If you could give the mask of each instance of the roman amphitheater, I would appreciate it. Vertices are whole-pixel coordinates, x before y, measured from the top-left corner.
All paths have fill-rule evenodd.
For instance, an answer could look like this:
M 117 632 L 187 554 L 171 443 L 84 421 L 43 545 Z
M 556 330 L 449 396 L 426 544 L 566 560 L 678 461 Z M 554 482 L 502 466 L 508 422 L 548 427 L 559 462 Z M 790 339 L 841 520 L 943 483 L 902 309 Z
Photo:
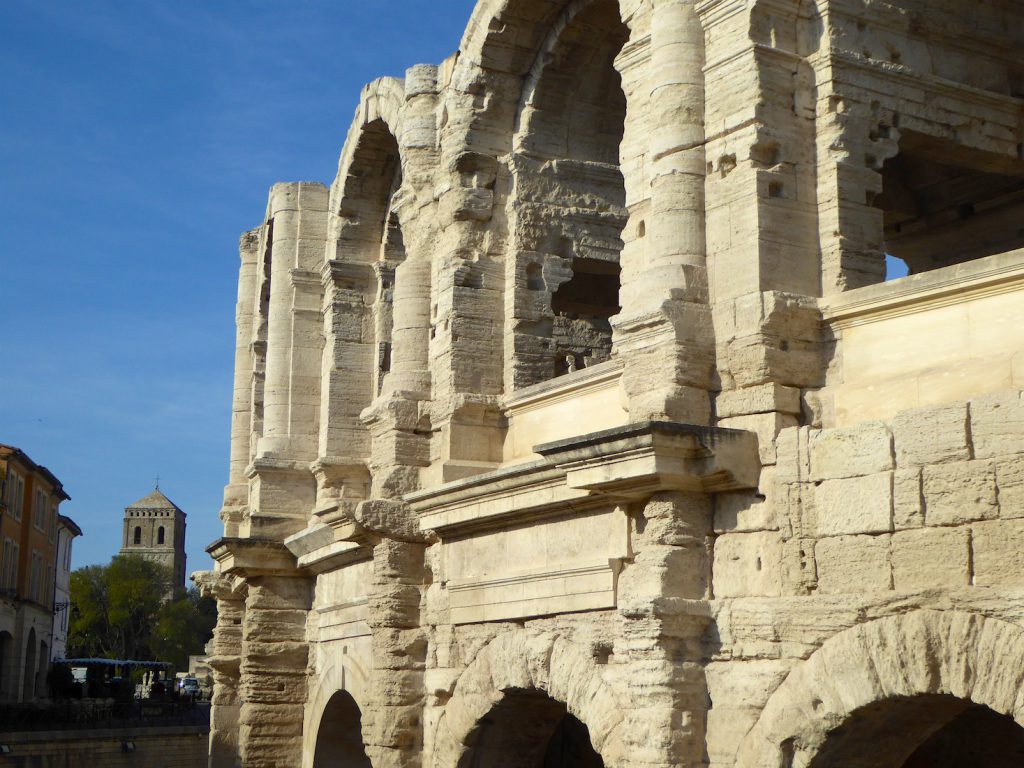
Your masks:
M 195 577 L 218 601 L 211 767 L 504 768 L 710 766 L 717 768 L 1007 768 L 1024 764 L 1024 140 L 1024 6 L 1006 0 L 479 0 L 455 56 L 364 87 L 331 185 L 285 182 L 271 188 L 266 213 L 241 240 L 230 479 L 222 512 L 225 536 L 210 546 L 218 570 Z M 909 276 L 886 280 L 886 254 L 905 263 Z

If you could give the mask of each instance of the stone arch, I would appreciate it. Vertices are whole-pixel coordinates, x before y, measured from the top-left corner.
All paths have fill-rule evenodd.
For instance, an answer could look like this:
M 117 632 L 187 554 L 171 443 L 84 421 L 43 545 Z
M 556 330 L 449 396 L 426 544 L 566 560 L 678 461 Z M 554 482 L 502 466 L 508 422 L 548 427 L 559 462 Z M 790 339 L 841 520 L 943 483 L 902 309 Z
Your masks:
M 345 660 L 332 663 L 316 678 L 316 686 L 307 708 L 306 723 L 303 731 L 305 735 L 302 762 L 303 768 L 314 768 L 314 762 L 318 736 L 325 713 L 336 694 L 343 692 L 351 697 L 359 711 L 365 716 L 368 697 L 368 683 L 366 671 L 349 656 Z
M 904 700 L 919 697 L 953 697 L 982 706 L 1024 724 L 1024 628 L 998 619 L 959 611 L 920 610 L 905 615 L 882 618 L 839 632 L 793 670 L 770 698 L 757 722 L 742 740 L 737 753 L 736 768 L 774 768 L 808 765 L 830 733 L 856 712 L 879 702 Z
M 369 435 L 360 423 L 360 414 L 381 391 L 385 375 L 390 371 L 393 292 L 396 266 L 404 260 L 404 243 L 394 204 L 401 194 L 404 161 L 401 140 L 404 87 L 396 78 L 380 78 L 364 88 L 339 159 L 338 172 L 329 194 L 327 264 L 331 280 L 325 287 L 326 336 L 324 372 L 328 379 L 322 404 L 322 426 L 320 452 L 322 456 L 369 456 Z M 345 390 L 345 397 L 336 397 L 336 393 Z
M 555 634 L 532 635 L 524 630 L 515 630 L 500 635 L 485 646 L 461 674 L 434 731 L 433 768 L 450 768 L 457 765 L 471 748 L 476 725 L 500 703 L 507 692 L 537 692 L 565 705 L 565 709 L 587 727 L 593 749 L 601 755 L 606 766 L 616 766 L 623 762 L 626 754 L 623 739 L 624 702 L 611 689 L 593 658 L 574 642 Z
M 636 121 L 642 99 L 631 89 L 626 89 L 621 54 L 632 38 L 619 0 L 571 0 L 548 24 L 525 79 L 516 109 L 510 147 L 512 193 L 507 212 L 513 253 L 507 260 L 505 280 L 513 294 L 506 326 L 507 392 L 607 360 L 612 351 L 611 317 L 619 312 L 620 264 L 628 215 L 623 150 L 630 99 Z M 529 270 L 540 271 L 542 279 L 530 281 Z M 630 181 L 636 190 L 640 185 L 634 172 Z
M 366 128 L 379 121 L 393 137 L 400 148 L 403 127 L 402 110 L 405 98 L 403 81 L 390 77 L 382 77 L 364 86 L 353 120 L 349 127 L 339 160 L 338 173 L 332 191 L 332 204 L 337 202 L 334 197 L 343 197 L 348 191 L 344 186 Z
M 480 0 L 475 7 L 462 39 L 443 114 L 472 110 L 471 118 L 463 122 L 453 131 L 450 142 L 453 147 L 496 156 L 506 154 L 514 131 L 519 105 L 524 97 L 546 41 L 559 32 L 567 19 L 574 15 L 591 0 Z M 651 0 L 617 0 L 621 17 L 631 32 L 631 38 L 639 43 L 646 35 L 637 20 L 645 18 Z M 480 98 L 481 88 L 486 90 L 486 98 Z M 470 104 L 462 103 L 468 97 Z

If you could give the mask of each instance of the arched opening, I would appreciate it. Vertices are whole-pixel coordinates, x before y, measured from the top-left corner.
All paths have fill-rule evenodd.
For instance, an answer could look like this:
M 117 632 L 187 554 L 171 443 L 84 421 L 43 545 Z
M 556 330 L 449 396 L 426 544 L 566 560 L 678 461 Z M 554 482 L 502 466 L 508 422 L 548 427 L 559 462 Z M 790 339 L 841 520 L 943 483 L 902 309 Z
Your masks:
M 1024 230 L 1018 225 L 1024 206 L 1024 166 L 1017 157 L 1005 157 L 976 151 L 952 141 L 905 130 L 900 136 L 898 153 L 881 167 L 882 193 L 872 199 L 874 207 L 881 211 L 885 253 L 905 263 L 909 274 L 916 274 L 1024 247 Z
M 36 636 L 34 628 L 29 631 L 25 649 L 25 662 L 23 670 L 22 701 L 28 702 L 33 699 L 37 663 L 36 654 Z
M 12 700 L 13 696 L 12 676 L 13 656 L 13 638 L 11 634 L 7 632 L 0 632 L 0 702 L 8 702 Z
M 405 260 L 405 245 L 398 214 L 398 195 L 403 181 L 398 142 L 383 119 L 376 119 L 362 128 L 346 175 L 337 191 L 337 224 L 336 257 L 339 262 L 357 263 L 369 266 L 371 270 L 367 299 L 358 306 L 351 306 L 350 292 L 356 287 L 350 278 L 336 282 L 335 303 L 340 314 L 350 315 L 354 310 L 365 312 L 367 304 L 371 307 L 368 327 L 373 329 L 373 339 L 353 338 L 344 334 L 334 334 L 334 360 L 340 360 L 342 355 L 352 356 L 349 348 L 353 341 L 366 343 L 373 355 L 371 385 L 363 406 L 381 391 L 385 377 L 391 370 L 394 322 L 393 315 L 396 268 Z
M 133 539 L 133 544 L 137 545 L 141 544 L 142 532 L 141 527 L 137 526 L 134 528 Z
M 371 764 L 365 752 L 362 737 L 360 710 L 354 699 L 347 691 L 339 690 L 331 697 L 324 710 L 318 730 L 313 764 L 314 768 L 370 768 Z
M 627 217 L 624 179 L 620 167 L 620 146 L 624 135 L 626 99 L 615 61 L 630 35 L 621 19 L 617 0 L 596 0 L 582 7 L 571 5 L 563 28 L 541 50 L 525 90 L 514 147 L 516 256 L 509 282 L 516 289 L 512 315 L 512 386 L 517 389 L 602 362 L 611 356 L 612 331 L 609 319 L 619 312 L 620 256 Z
M 162 546 L 165 542 L 165 530 L 163 526 L 159 526 L 157 533 L 157 544 Z
M 468 741 L 471 746 L 459 762 L 459 768 L 603 768 L 604 762 L 592 745 L 588 727 L 568 711 L 565 705 L 540 691 L 508 690 L 494 707 L 478 722 Z
M 855 711 L 839 726 L 829 733 L 809 764 L 809 768 L 932 768 L 1009 768 L 1024 765 L 1024 729 L 1010 717 L 973 702 L 947 695 L 923 695 L 914 697 L 890 699 L 863 707 Z

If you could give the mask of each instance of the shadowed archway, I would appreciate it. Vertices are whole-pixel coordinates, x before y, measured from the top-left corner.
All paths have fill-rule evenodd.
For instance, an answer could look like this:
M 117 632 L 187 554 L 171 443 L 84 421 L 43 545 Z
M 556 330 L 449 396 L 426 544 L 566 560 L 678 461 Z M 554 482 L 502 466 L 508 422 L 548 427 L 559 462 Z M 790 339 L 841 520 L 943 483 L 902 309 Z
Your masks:
M 1024 629 L 1008 622 L 962 611 L 919 610 L 905 615 L 887 617 L 850 628 L 829 639 L 804 662 L 795 668 L 770 698 L 759 719 L 739 745 L 735 768 L 824 768 L 828 766 L 887 768 L 958 768 L 976 765 L 1017 765 L 1024 714 L 1020 693 L 1024 680 Z M 979 763 L 969 757 L 984 733 L 989 733 L 993 751 Z
M 585 724 L 569 712 L 564 704 L 537 690 L 513 690 L 506 692 L 493 708 L 479 721 L 467 741 L 472 745 L 459 761 L 458 768 L 604 768 L 604 762 L 591 743 L 589 730 Z
M 347 691 L 339 690 L 329 700 L 320 719 L 313 764 L 314 768 L 370 768 L 371 764 L 367 756 L 363 745 L 361 712 L 354 698 Z

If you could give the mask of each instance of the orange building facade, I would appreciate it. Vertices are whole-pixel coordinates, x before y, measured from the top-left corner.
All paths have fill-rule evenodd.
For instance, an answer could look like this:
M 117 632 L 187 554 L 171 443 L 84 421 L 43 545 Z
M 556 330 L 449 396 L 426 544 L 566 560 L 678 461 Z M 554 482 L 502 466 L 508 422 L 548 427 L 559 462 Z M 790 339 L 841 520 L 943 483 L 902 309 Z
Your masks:
M 53 652 L 54 596 L 57 560 L 59 505 L 70 498 L 56 476 L 16 447 L 0 444 L 0 702 L 11 703 L 34 701 L 47 696 L 46 678 Z

